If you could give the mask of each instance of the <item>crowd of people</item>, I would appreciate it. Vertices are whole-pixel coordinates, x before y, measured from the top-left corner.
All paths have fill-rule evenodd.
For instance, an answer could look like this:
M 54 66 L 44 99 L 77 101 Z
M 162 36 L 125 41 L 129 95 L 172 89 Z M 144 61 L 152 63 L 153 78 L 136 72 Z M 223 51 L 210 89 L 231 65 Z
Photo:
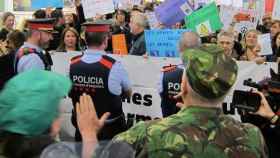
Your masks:
M 113 58 L 112 35 L 119 34 L 124 34 L 129 55 L 142 56 L 147 58 L 147 54 L 144 31 L 150 29 L 149 23 L 145 13 L 153 11 L 158 4 L 154 3 L 148 3 L 142 6 L 135 6 L 128 10 L 117 9 L 114 14 L 98 15 L 90 19 L 85 18 L 82 4 L 80 0 L 75 0 L 76 13 L 66 13 L 60 8 L 49 10 L 40 9 L 34 12 L 32 19 L 27 19 L 20 28 L 15 29 L 15 15 L 10 12 L 3 13 L 0 35 L 0 158 L 11 158 L 42 157 L 46 158 L 57 157 L 81 157 L 85 158 L 96 157 L 158 157 L 162 158 L 181 157 L 245 157 L 273 157 L 264 137 L 262 131 L 254 125 L 240 122 L 222 113 L 221 106 L 224 100 L 237 80 L 238 71 L 237 60 L 253 61 L 260 65 L 266 62 L 280 62 L 280 21 L 272 19 L 271 13 L 264 15 L 261 23 L 254 29 L 248 30 L 244 35 L 234 31 L 234 20 L 228 30 L 221 30 L 206 37 L 201 37 L 195 32 L 184 32 L 178 43 L 182 64 L 165 66 L 162 71 L 159 83 L 159 93 L 161 97 L 162 119 L 138 123 L 132 127 L 128 128 L 122 106 L 122 98 L 132 96 L 132 85 L 125 68 L 121 62 Z M 68 95 L 72 99 L 73 107 L 71 121 L 76 130 L 74 140 L 82 144 L 59 141 L 59 134 L 61 123 L 59 101 Z M 82 55 L 76 56 L 71 59 L 69 77 L 64 77 L 51 71 L 52 59 L 49 52 L 69 52 L 82 51 Z M 261 98 L 261 104 L 259 110 L 251 115 L 258 115 L 266 119 L 269 124 L 280 128 L 279 112 L 271 107 L 262 92 L 255 91 Z M 260 55 L 261 46 L 258 42 L 258 34 L 270 33 L 272 42 L 268 44 L 273 48 L 273 54 L 266 56 Z M 184 29 L 184 21 L 175 24 L 170 29 Z M 180 89 L 170 88 L 169 82 L 180 84 Z M 159 22 L 157 29 L 168 28 Z M 101 145 L 104 140 L 106 144 Z

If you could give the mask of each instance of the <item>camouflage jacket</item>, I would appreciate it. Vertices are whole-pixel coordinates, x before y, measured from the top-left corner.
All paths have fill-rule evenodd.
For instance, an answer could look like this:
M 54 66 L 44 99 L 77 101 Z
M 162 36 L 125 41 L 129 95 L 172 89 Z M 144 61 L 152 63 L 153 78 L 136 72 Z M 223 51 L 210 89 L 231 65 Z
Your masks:
M 183 109 L 176 114 L 166 118 L 150 122 L 141 122 L 136 125 L 127 131 L 116 136 L 113 141 L 124 141 L 131 145 L 136 151 L 136 157 L 161 158 L 263 158 L 267 157 L 267 152 L 265 143 L 262 135 L 258 128 L 250 124 L 243 124 L 228 116 L 223 115 L 221 110 L 217 108 L 205 108 L 194 106 Z

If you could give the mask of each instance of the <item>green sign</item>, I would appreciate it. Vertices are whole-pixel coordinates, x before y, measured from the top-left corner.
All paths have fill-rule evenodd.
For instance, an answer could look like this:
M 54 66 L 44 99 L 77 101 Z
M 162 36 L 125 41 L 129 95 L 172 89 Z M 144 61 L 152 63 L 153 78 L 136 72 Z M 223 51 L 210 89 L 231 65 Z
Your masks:
M 0 0 L 0 11 L 4 11 L 5 8 L 5 4 L 4 0 Z
M 219 16 L 219 12 L 217 7 L 215 3 L 214 2 L 194 12 L 190 15 L 185 17 L 186 24 L 186 28 L 198 33 L 201 36 L 207 36 L 210 34 L 215 32 L 216 31 L 221 29 L 223 25 L 221 21 Z

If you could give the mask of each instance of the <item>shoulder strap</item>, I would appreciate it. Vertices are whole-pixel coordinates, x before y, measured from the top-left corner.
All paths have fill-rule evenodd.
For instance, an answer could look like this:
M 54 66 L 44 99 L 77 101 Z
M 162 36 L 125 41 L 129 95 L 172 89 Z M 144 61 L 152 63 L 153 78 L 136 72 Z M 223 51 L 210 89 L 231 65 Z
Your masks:
M 108 55 L 103 55 L 101 58 L 101 60 L 99 62 L 104 66 L 109 69 L 111 69 L 113 65 L 116 61 L 116 60 L 111 57 L 107 56 Z
M 36 50 L 32 48 L 26 48 L 28 47 L 24 48 L 20 48 L 18 51 L 18 53 L 16 57 L 19 59 L 23 56 L 26 55 L 34 53 L 36 53 Z
M 177 69 L 177 65 L 175 65 L 169 64 L 171 65 L 163 66 L 164 67 L 160 70 L 163 72 L 171 72 L 176 70 Z
M 77 56 L 76 56 L 72 58 L 71 57 L 71 61 L 70 65 L 72 65 L 79 62 L 81 59 L 81 57 L 84 55 L 79 55 Z

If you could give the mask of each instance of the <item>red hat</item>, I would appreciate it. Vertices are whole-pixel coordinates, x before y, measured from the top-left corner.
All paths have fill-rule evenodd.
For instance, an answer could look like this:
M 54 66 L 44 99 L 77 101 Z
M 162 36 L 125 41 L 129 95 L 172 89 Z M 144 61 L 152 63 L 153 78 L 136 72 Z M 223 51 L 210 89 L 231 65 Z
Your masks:
M 111 23 L 107 21 L 103 20 L 102 21 L 100 20 L 101 21 L 92 22 L 88 22 L 83 24 L 84 27 L 85 25 L 85 31 L 88 32 L 99 32 L 101 33 L 106 32 L 110 32 L 110 27 Z
M 28 29 L 33 30 L 38 30 L 42 31 L 53 32 L 54 30 L 54 25 L 55 19 L 53 18 L 44 18 L 42 19 L 35 19 L 27 20 L 27 25 Z

